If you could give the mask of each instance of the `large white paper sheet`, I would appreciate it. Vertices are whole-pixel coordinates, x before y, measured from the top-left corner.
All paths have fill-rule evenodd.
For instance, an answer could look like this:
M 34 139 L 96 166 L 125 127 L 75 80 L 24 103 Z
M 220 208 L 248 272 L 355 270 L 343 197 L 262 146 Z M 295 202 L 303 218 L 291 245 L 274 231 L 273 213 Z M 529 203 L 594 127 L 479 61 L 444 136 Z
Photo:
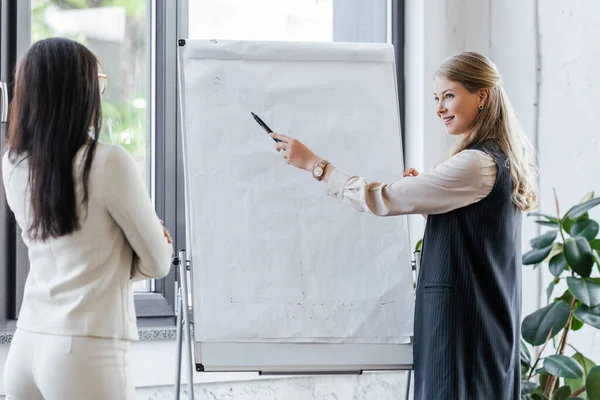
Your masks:
M 403 165 L 392 47 L 388 45 L 197 41 L 188 41 L 183 49 L 185 129 L 184 138 L 188 239 L 194 278 L 195 337 L 197 341 L 367 343 L 404 343 L 413 331 L 413 291 L 406 217 L 381 218 L 358 212 L 326 194 L 326 185 L 315 181 L 308 172 L 289 167 L 274 149 L 275 142 L 251 119 L 250 111 L 257 113 L 274 130 L 294 136 L 344 170 L 373 179 L 392 181 L 402 176 Z

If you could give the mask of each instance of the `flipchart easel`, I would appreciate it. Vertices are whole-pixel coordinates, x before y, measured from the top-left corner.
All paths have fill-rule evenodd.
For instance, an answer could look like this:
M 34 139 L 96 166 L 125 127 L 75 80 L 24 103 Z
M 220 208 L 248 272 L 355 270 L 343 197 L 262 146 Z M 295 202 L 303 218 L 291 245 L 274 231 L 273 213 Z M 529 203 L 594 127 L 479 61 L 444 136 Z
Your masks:
M 174 400 L 180 400 L 183 353 L 184 349 L 186 353 L 187 378 L 189 387 L 188 396 L 188 400 L 194 400 L 193 378 L 194 364 L 192 348 L 193 337 L 191 317 L 192 311 L 192 307 L 188 300 L 189 296 L 188 274 L 191 270 L 191 265 L 190 260 L 187 260 L 185 250 L 181 250 L 178 256 L 173 258 L 172 264 L 176 268 L 178 268 L 179 278 L 176 283 L 176 300 L 175 304 L 177 319 L 177 330 L 176 341 L 177 347 L 175 387 Z M 416 250 L 413 254 L 411 266 L 413 273 L 413 282 L 416 290 L 417 280 L 420 268 L 421 256 L 421 251 Z M 406 379 L 405 396 L 405 400 L 410 400 L 410 389 L 412 374 L 411 369 L 405 372 Z
M 192 261 L 187 258 L 185 249 L 179 252 L 177 256 L 173 258 L 173 266 L 178 268 L 179 276 L 176 285 L 176 301 L 175 305 L 177 318 L 177 362 L 175 384 L 175 399 L 180 400 L 182 365 L 184 350 L 186 354 L 187 377 L 189 386 L 188 399 L 194 399 L 193 382 L 193 370 L 204 371 L 202 364 L 197 364 L 194 359 L 194 341 L 192 316 L 193 312 L 189 299 L 191 291 L 188 275 L 192 273 Z M 412 268 L 413 272 L 413 282 L 416 286 L 416 281 L 420 264 L 420 252 L 413 252 Z M 362 374 L 362 370 L 356 371 L 320 371 L 302 371 L 302 374 Z M 406 370 L 406 384 L 405 399 L 409 400 L 411 376 L 411 369 Z M 178 79 L 178 97 L 180 104 L 183 104 L 182 93 L 183 81 L 180 73 Z M 298 371 L 280 371 L 270 374 L 285 375 L 296 375 Z M 185 125 L 182 107 L 179 107 L 181 121 L 182 136 Z M 179 47 L 185 46 L 185 40 L 179 39 Z M 181 52 L 178 52 L 178 64 L 181 65 Z M 263 374 L 260 370 L 258 374 Z

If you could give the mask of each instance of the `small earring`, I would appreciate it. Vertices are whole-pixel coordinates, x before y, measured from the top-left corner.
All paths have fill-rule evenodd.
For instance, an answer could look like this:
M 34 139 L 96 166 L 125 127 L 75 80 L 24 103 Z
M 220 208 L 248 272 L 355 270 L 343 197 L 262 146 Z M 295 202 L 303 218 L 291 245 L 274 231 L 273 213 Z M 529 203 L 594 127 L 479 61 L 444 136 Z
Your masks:
M 481 112 L 484 108 L 484 105 L 482 104 L 481 103 L 478 107 Z

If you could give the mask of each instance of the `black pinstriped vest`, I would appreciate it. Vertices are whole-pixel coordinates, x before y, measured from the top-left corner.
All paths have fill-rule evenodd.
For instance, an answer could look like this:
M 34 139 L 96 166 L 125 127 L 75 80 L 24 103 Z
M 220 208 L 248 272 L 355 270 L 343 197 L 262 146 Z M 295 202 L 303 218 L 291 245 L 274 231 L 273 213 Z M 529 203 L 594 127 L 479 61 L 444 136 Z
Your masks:
M 422 264 L 418 280 L 415 315 L 415 337 L 414 348 L 415 370 L 415 400 L 511 400 L 520 398 L 520 326 L 521 292 L 521 213 L 511 201 L 512 182 L 506 157 L 488 142 L 474 147 L 493 157 L 497 167 L 496 181 L 490 194 L 479 202 L 444 214 L 428 216 L 423 245 Z

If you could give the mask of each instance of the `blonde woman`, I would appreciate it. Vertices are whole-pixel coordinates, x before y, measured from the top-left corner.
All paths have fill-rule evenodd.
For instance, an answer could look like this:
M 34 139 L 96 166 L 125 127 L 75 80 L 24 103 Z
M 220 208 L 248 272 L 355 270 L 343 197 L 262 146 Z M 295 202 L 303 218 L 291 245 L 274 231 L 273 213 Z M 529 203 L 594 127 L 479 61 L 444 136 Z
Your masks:
M 521 211 L 533 209 L 537 201 L 528 143 L 519 125 L 503 88 L 500 74 L 492 62 L 480 54 L 469 52 L 454 56 L 443 62 L 434 77 L 434 98 L 437 105 L 436 112 L 448 134 L 461 137 L 450 158 L 425 174 L 409 168 L 398 182 L 390 183 L 368 182 L 364 178 L 348 174 L 316 155 L 299 141 L 275 132 L 273 137 L 282 141 L 275 146 L 289 164 L 312 172 L 314 178 L 327 182 L 327 193 L 358 210 L 380 216 L 411 214 L 428 214 L 416 302 L 414 356 L 415 378 L 415 399 L 518 399 L 520 395 L 521 230 Z

